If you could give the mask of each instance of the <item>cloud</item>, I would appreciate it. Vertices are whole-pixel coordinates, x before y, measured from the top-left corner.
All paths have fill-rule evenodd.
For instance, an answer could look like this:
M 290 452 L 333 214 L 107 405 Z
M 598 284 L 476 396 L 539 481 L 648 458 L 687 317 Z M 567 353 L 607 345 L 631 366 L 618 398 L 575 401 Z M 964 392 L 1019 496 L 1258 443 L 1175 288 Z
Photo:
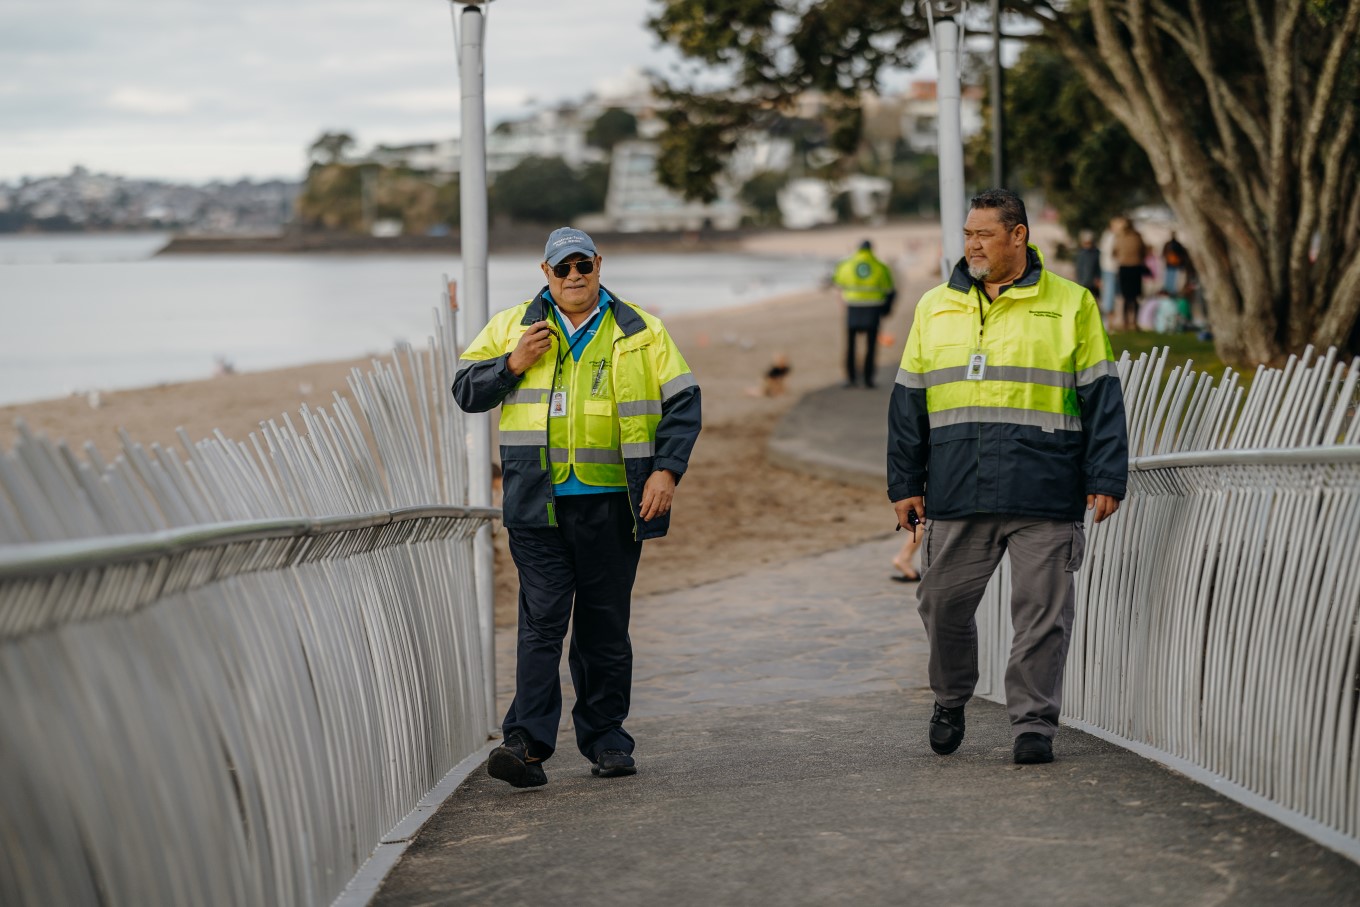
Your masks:
M 136 174 L 200 178 L 301 174 L 307 145 L 325 129 L 347 129 L 365 145 L 450 137 L 457 132 L 460 94 L 456 48 L 449 5 L 427 0 L 233 0 L 2 0 L 0 14 L 0 180 L 68 170 L 76 162 L 97 170 L 125 171 L 132 160 Z M 540 104 L 579 98 L 632 67 L 659 67 L 665 58 L 643 24 L 654 0 L 591 0 L 585 7 L 514 0 L 490 6 L 486 21 L 485 82 L 488 124 L 528 115 L 530 99 Z
M 134 87 L 123 87 L 113 91 L 108 100 L 108 106 L 115 110 L 157 116 L 184 114 L 190 111 L 193 106 L 192 102 L 187 96 L 159 90 Z

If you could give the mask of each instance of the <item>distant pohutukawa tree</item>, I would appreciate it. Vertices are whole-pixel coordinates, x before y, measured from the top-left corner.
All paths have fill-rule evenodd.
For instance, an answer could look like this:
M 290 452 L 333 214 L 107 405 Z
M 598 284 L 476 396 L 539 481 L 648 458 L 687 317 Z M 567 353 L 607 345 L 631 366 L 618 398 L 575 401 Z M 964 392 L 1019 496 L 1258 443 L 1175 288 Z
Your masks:
M 327 166 L 343 162 L 346 156 L 356 146 L 356 141 L 353 136 L 346 132 L 325 132 L 314 141 L 308 149 L 309 158 L 313 165 Z
M 1360 350 L 1360 135 L 1360 1 L 1335 0 L 1003 0 L 1007 15 L 1039 24 L 1036 41 L 1047 42 L 1073 64 L 1094 94 L 1146 153 L 1158 187 L 1177 217 L 1201 278 L 1220 356 L 1235 363 L 1275 362 L 1309 343 Z M 717 92 L 661 82 L 657 90 L 669 103 L 658 177 L 691 197 L 711 197 L 715 180 L 743 131 L 773 106 L 786 108 L 803 91 L 820 91 L 842 115 L 831 149 L 848 158 L 858 143 L 858 96 L 877 87 L 881 70 L 905 65 L 924 49 L 926 29 L 915 4 L 889 0 L 664 0 L 650 27 L 688 58 L 729 72 L 731 87 Z

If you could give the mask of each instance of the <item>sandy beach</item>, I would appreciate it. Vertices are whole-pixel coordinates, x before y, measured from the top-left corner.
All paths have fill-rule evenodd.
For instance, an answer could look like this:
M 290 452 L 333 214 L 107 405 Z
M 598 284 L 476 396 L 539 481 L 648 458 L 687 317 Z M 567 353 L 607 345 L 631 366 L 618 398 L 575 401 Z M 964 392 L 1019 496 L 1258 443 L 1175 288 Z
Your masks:
M 673 529 L 667 538 L 647 543 L 637 585 L 638 594 L 677 589 L 736 575 L 757 564 L 778 564 L 892 533 L 893 517 L 885 494 L 779 469 L 765 462 L 765 441 L 780 417 L 802 393 L 842 380 L 843 332 L 840 305 L 831 289 L 816 289 L 730 310 L 669 318 L 661 313 L 703 388 L 704 427 L 689 470 L 676 495 Z M 219 429 L 230 438 L 244 438 L 263 421 L 306 404 L 330 406 L 333 392 L 347 393 L 345 379 L 352 367 L 367 367 L 367 359 L 309 365 L 101 395 L 97 409 L 84 396 L 0 407 L 0 445 L 7 449 L 15 438 L 14 420 L 22 418 L 32 430 L 79 445 L 89 439 L 106 455 L 117 452 L 120 427 L 136 442 L 174 444 L 180 426 L 195 440 Z M 744 251 L 832 257 L 849 253 L 866 236 L 897 273 L 901 301 L 883 329 L 879 362 L 887 364 L 899 359 L 916 298 L 934 283 L 939 231 L 927 225 L 907 224 L 760 235 L 743 241 Z M 505 533 L 498 532 L 498 617 L 511 621 L 517 587 L 505 553 Z M 774 355 L 786 354 L 792 367 L 786 394 L 774 398 L 752 395 Z

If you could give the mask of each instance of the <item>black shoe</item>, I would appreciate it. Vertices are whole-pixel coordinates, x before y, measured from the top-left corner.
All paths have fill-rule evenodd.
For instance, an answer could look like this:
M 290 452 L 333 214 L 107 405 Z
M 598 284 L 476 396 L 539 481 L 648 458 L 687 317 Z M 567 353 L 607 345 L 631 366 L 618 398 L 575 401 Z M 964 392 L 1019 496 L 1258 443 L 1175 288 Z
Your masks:
M 1019 735 L 1014 742 L 1014 764 L 1040 764 L 1051 763 L 1053 759 L 1051 739 L 1037 732 L 1027 732 Z
M 592 765 L 591 774 L 600 777 L 613 777 L 636 774 L 637 770 L 634 758 L 630 755 L 618 750 L 605 750 L 598 755 L 596 764 Z
M 541 786 L 547 783 L 547 777 L 540 760 L 529 756 L 528 752 L 530 740 L 522 730 L 515 729 L 502 744 L 491 752 L 487 762 L 487 772 L 490 777 L 506 782 L 515 787 L 520 788 Z
M 946 708 L 936 703 L 930 723 L 929 736 L 932 750 L 939 755 L 950 755 L 957 750 L 963 740 L 965 729 L 964 707 Z

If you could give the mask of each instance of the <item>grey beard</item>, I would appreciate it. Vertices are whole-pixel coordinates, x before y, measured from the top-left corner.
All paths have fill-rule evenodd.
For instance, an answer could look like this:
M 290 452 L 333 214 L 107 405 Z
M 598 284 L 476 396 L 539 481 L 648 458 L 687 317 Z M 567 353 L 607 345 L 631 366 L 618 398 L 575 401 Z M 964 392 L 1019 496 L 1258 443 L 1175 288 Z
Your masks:
M 991 275 L 991 267 L 985 267 L 980 268 L 969 266 L 968 271 L 973 280 L 984 281 Z

